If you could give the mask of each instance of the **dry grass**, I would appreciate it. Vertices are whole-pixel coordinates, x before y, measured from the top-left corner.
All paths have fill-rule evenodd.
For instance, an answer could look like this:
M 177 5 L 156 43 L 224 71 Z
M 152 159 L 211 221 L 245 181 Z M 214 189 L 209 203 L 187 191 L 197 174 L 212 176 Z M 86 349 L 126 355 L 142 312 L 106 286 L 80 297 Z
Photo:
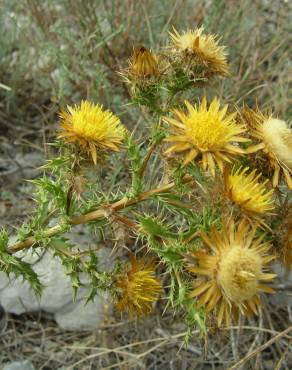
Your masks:
M 292 361 L 292 355 L 289 351 L 289 345 L 292 339 L 292 326 L 287 327 L 288 308 L 276 309 L 267 303 L 259 317 L 242 323 L 238 326 L 211 331 L 208 338 L 202 338 L 195 330 L 187 347 L 184 343 L 185 329 L 178 318 L 155 316 L 135 322 L 122 321 L 118 318 L 110 317 L 110 322 L 97 330 L 86 332 L 65 332 L 58 328 L 48 315 L 41 314 L 31 315 L 24 315 L 17 317 L 9 316 L 0 340 L 0 363 L 23 359 L 30 359 L 37 369 L 148 369 L 188 369 L 281 369 L 290 370 Z

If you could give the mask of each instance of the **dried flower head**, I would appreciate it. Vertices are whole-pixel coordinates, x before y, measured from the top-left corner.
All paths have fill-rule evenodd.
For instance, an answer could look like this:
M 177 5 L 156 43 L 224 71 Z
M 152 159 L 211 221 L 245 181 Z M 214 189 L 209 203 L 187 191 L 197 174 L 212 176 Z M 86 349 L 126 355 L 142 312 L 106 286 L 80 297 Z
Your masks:
M 138 260 L 132 256 L 131 260 L 131 264 L 126 268 L 125 275 L 119 278 L 116 284 L 117 287 L 120 291 L 120 298 L 117 303 L 117 309 L 120 311 L 128 310 L 131 318 L 135 314 L 139 316 L 150 313 L 152 309 L 152 303 L 156 301 L 161 290 L 161 284 L 155 277 L 155 266 L 153 262 L 146 263 L 144 260 Z
M 171 125 L 172 132 L 171 136 L 166 137 L 165 141 L 174 143 L 165 153 L 170 153 L 177 152 L 182 153 L 185 157 L 183 165 L 185 165 L 197 158 L 201 159 L 203 170 L 209 169 L 212 175 L 215 176 L 215 161 L 223 173 L 223 161 L 230 162 L 232 157 L 245 152 L 236 144 L 240 142 L 250 141 L 240 135 L 245 132 L 245 126 L 236 123 L 235 119 L 236 113 L 227 114 L 228 105 L 226 105 L 220 110 L 220 101 L 215 97 L 208 108 L 206 98 L 204 98 L 199 106 L 192 106 L 189 102 L 185 102 L 188 112 L 186 112 L 176 109 L 172 111 L 176 118 L 164 117 L 164 120 Z
M 274 204 L 272 196 L 273 190 L 268 191 L 265 186 L 269 180 L 265 180 L 262 184 L 257 180 L 262 176 L 259 174 L 257 175 L 255 170 L 248 174 L 248 167 L 237 169 L 233 168 L 232 172 L 225 171 L 224 177 L 226 194 L 233 203 L 239 206 L 241 210 L 247 217 L 256 219 L 262 223 L 261 217 L 271 212 L 274 208 Z
M 203 27 L 193 30 L 189 30 L 181 34 L 180 34 L 174 29 L 170 34 L 172 41 L 172 47 L 175 54 L 186 67 L 188 69 L 194 73 L 194 77 L 202 77 L 208 79 L 215 76 L 224 76 L 228 75 L 228 66 L 225 48 L 224 46 L 220 46 L 216 35 L 209 34 L 205 34 Z
M 126 130 L 120 121 L 120 119 L 111 112 L 107 110 L 103 110 L 102 106 L 91 103 L 87 101 L 82 101 L 80 105 L 71 106 L 67 106 L 67 111 L 62 111 L 60 114 L 60 119 L 61 129 L 58 137 L 63 139 L 68 143 L 77 143 L 81 150 L 85 151 L 92 159 L 95 164 L 97 163 L 97 151 L 119 151 L 121 143 L 125 135 Z
M 282 171 L 286 180 L 289 189 L 292 189 L 292 131 L 284 121 L 276 119 L 271 116 L 267 116 L 258 110 L 253 110 L 245 107 L 241 113 L 244 120 L 250 127 L 251 136 L 260 141 L 260 143 L 249 147 L 247 151 L 251 153 L 261 150 L 265 153 L 274 172 L 272 183 L 275 188 L 278 185 L 280 172 Z
M 195 285 L 194 289 L 191 294 L 192 297 L 197 297 L 198 307 L 205 306 L 207 312 L 213 311 L 216 315 L 218 326 L 221 326 L 223 322 L 230 326 L 232 316 L 237 317 L 240 311 L 244 316 L 252 313 L 257 314 L 260 304 L 260 292 L 272 293 L 273 291 L 269 286 L 265 285 L 266 282 L 272 280 L 276 275 L 272 273 L 265 272 L 266 266 L 275 257 L 268 254 L 271 244 L 262 242 L 262 237 L 255 239 L 256 227 L 251 228 L 247 221 L 243 219 L 236 228 L 233 221 L 229 222 L 228 226 L 224 223 L 221 231 L 217 231 L 214 225 L 212 228 L 210 237 L 202 232 L 201 236 L 211 252 L 203 251 L 193 252 L 194 256 L 197 261 L 197 265 L 189 265 L 188 270 L 205 279 L 199 285 Z

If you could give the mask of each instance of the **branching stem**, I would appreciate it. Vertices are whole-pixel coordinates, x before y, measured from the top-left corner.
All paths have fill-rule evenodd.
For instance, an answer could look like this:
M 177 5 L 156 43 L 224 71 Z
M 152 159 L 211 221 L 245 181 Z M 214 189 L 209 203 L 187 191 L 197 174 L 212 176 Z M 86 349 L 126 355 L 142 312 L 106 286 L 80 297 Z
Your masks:
M 149 190 L 145 192 L 140 193 L 137 197 L 130 199 L 126 197 L 110 205 L 106 205 L 102 206 L 96 210 L 77 217 L 72 218 L 69 222 L 72 225 L 78 225 L 87 223 L 92 221 L 96 221 L 107 217 L 113 212 L 115 212 L 148 199 L 158 194 L 167 192 L 175 186 L 175 182 L 171 182 L 157 188 Z M 12 245 L 7 248 L 7 251 L 12 254 L 18 251 L 29 248 L 38 242 L 34 236 L 30 236 L 25 240 Z M 48 238 L 52 237 L 62 232 L 63 228 L 63 224 L 58 224 L 44 231 L 44 236 Z M 182 180 L 183 183 L 188 183 L 192 181 L 192 176 L 186 175 Z

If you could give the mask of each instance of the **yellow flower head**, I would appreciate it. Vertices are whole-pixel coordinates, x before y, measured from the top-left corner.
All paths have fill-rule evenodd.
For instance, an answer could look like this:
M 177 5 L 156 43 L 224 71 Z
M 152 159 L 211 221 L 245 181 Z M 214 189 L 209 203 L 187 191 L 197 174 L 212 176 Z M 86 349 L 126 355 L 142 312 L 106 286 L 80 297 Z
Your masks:
M 246 131 L 244 126 L 236 123 L 235 119 L 236 113 L 227 114 L 228 105 L 226 105 L 220 110 L 220 101 L 215 97 L 208 108 L 206 98 L 204 98 L 199 106 L 192 106 L 189 102 L 185 102 L 188 112 L 186 113 L 180 110 L 173 109 L 174 118 L 165 117 L 164 120 L 171 125 L 172 131 L 172 136 L 166 137 L 165 141 L 174 143 L 165 153 L 180 152 L 185 153 L 185 159 L 182 165 L 185 165 L 199 157 L 202 162 L 203 170 L 209 169 L 212 175 L 215 176 L 215 161 L 223 173 L 223 161 L 229 162 L 233 156 L 245 152 L 236 143 L 241 142 L 250 141 L 239 135 Z
M 131 318 L 135 314 L 139 316 L 150 313 L 152 309 L 152 303 L 156 301 L 161 290 L 161 283 L 155 278 L 154 263 L 150 262 L 147 263 L 143 260 L 137 260 L 133 256 L 131 259 L 131 263 L 127 268 L 125 272 L 125 276 L 123 276 L 117 281 L 116 285 L 120 292 L 120 298 L 117 303 L 117 309 L 120 311 L 128 310 Z
M 155 53 L 154 53 L 150 50 L 142 46 L 143 47 L 140 47 L 134 48 L 133 53 L 132 60 L 130 63 L 130 72 L 138 77 L 142 78 L 146 77 L 155 76 L 159 74 L 158 58 L 157 57 Z
M 194 67 L 198 67 L 198 73 L 201 68 L 205 69 L 205 73 L 206 77 L 211 77 L 214 75 L 219 75 L 224 76 L 228 75 L 228 65 L 224 46 L 220 46 L 216 36 L 211 34 L 204 34 L 204 29 L 202 27 L 194 30 L 190 30 L 180 34 L 175 29 L 170 34 L 175 52 L 181 54 L 181 60 L 188 58 L 187 63 Z
M 275 274 L 265 272 L 266 266 L 275 257 L 268 254 L 271 244 L 262 242 L 262 237 L 255 239 L 256 227 L 251 228 L 247 221 L 242 220 L 236 229 L 233 221 L 229 222 L 228 228 L 224 222 L 222 231 L 218 231 L 213 225 L 210 237 L 202 232 L 201 236 L 210 251 L 199 251 L 193 253 L 198 264 L 188 266 L 188 270 L 203 278 L 200 283 L 195 285 L 191 295 L 193 297 L 197 297 L 198 307 L 205 306 L 207 312 L 213 311 L 217 318 L 218 327 L 224 323 L 230 325 L 232 315 L 237 316 L 240 311 L 244 316 L 252 313 L 257 314 L 260 303 L 260 299 L 259 292 L 266 292 L 271 293 L 274 291 L 264 283 L 271 280 L 275 277 Z
M 118 151 L 121 143 L 125 135 L 126 131 L 119 118 L 109 111 L 107 110 L 103 110 L 102 106 L 91 103 L 87 101 L 82 101 L 80 105 L 71 106 L 67 106 L 67 111 L 62 111 L 60 114 L 61 129 L 58 137 L 63 139 L 69 143 L 76 142 L 82 150 L 92 157 L 94 163 L 97 164 L 97 150 L 103 150 Z
M 246 123 L 250 126 L 251 132 L 251 136 L 260 141 L 259 144 L 249 147 L 247 151 L 251 153 L 261 150 L 265 153 L 274 172 L 272 183 L 275 188 L 278 185 L 280 172 L 282 171 L 285 177 L 289 189 L 292 189 L 292 131 L 284 121 L 276 119 L 271 116 L 266 116 L 258 110 L 253 110 L 246 107 L 242 112 L 242 116 Z
M 227 195 L 231 201 L 240 207 L 243 213 L 249 217 L 255 218 L 260 220 L 260 217 L 268 213 L 274 209 L 273 200 L 272 198 L 273 190 L 268 191 L 265 186 L 268 181 L 268 179 L 262 183 L 258 182 L 260 174 L 256 175 L 256 169 L 247 175 L 248 167 L 245 168 L 233 169 L 231 173 L 225 172 L 225 187 Z

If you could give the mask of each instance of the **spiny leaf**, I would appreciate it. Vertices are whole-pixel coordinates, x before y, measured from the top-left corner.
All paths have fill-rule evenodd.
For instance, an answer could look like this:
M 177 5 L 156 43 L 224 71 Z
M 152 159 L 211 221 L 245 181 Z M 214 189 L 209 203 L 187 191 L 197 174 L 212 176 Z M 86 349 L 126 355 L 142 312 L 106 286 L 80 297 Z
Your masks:
M 192 335 L 192 331 L 194 328 L 198 328 L 202 334 L 206 335 L 207 334 L 207 330 L 205 320 L 205 313 L 202 309 L 198 309 L 195 304 L 194 300 L 188 297 L 184 302 L 183 307 L 184 305 L 185 315 L 185 319 L 188 326 L 188 332 L 185 338 L 185 340 L 186 344 L 187 344 Z
M 188 245 L 184 243 L 179 240 L 171 240 L 164 244 L 157 252 L 164 263 L 171 267 L 174 271 L 178 271 L 182 269 L 183 265 L 183 253 L 185 253 L 188 249 Z
M 185 216 L 189 217 L 193 217 L 193 212 L 191 209 L 191 205 L 182 201 L 180 196 L 173 194 L 169 193 L 166 193 L 156 196 L 157 201 L 161 203 L 162 203 L 169 212 L 175 213 L 179 213 Z
M 70 251 L 73 246 L 66 238 L 62 237 L 58 237 L 51 240 L 49 246 L 54 254 L 55 256 L 59 257 L 62 264 L 66 268 L 66 273 L 70 278 L 73 291 L 73 300 L 77 299 L 76 298 L 77 292 L 79 288 L 82 284 L 80 280 L 80 276 L 79 276 L 82 271 L 80 263 L 80 257 L 74 255 L 70 255 Z
M 139 217 L 139 221 L 141 225 L 141 229 L 145 231 L 146 233 L 147 234 L 153 237 L 158 236 L 158 237 L 171 238 L 175 238 L 176 234 L 171 232 L 168 228 L 168 227 L 164 225 L 158 220 L 154 217 L 152 216 L 148 216 L 144 215 L 146 216 L 141 216 Z
M 16 278 L 21 277 L 23 278 L 23 281 L 27 281 L 32 289 L 36 295 L 40 297 L 42 292 L 43 286 L 38 277 L 38 276 L 32 268 L 30 264 L 26 262 L 22 261 L 22 259 L 8 253 L 6 249 L 8 242 L 8 235 L 6 231 L 2 230 L 0 232 L 0 270 L 7 274 L 8 277 L 12 273 Z

